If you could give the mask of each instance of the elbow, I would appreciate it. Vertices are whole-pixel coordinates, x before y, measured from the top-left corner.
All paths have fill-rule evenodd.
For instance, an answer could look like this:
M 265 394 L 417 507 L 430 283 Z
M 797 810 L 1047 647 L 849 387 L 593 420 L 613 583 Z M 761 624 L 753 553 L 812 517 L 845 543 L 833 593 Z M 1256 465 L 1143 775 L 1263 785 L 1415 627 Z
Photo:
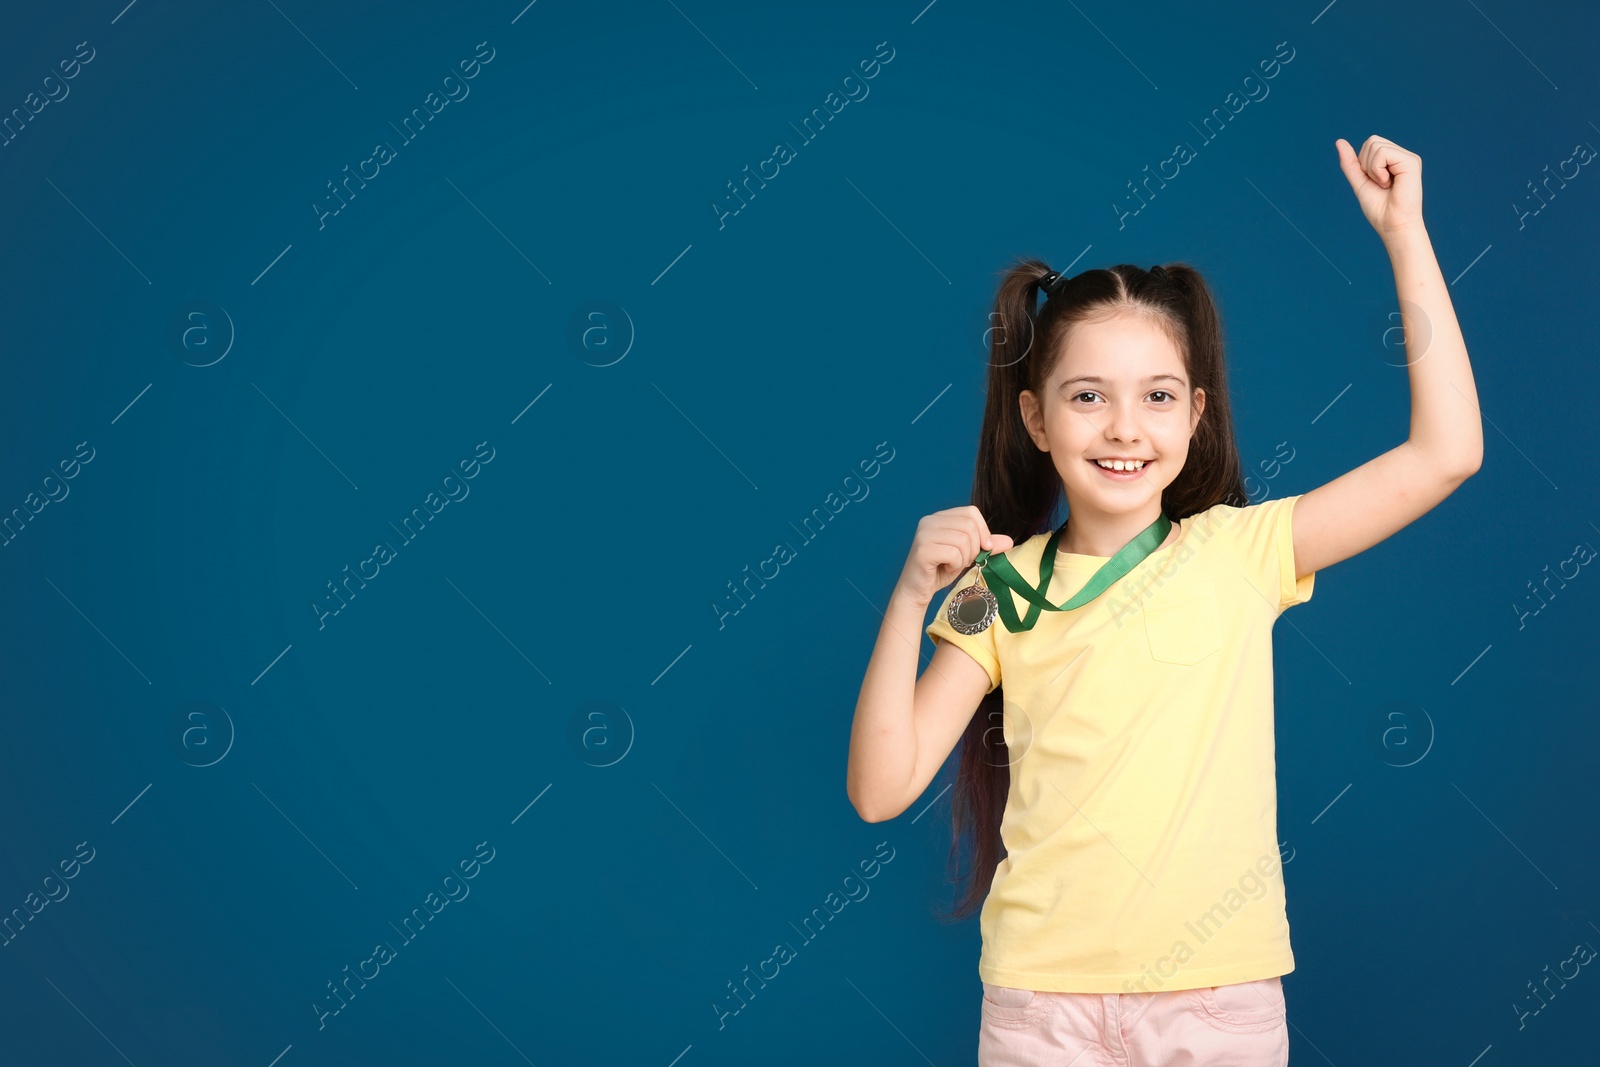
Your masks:
M 851 775 L 847 780 L 846 791 L 849 801 L 859 817 L 869 823 L 876 821 L 869 817 L 869 809 L 863 803 L 853 777 Z
M 1446 457 L 1439 457 L 1434 459 L 1431 466 L 1437 477 L 1453 489 L 1476 473 L 1481 468 L 1482 458 L 1482 450 L 1467 454 L 1453 454 Z
M 847 794 L 853 807 L 860 818 L 865 822 L 870 824 L 886 821 L 897 816 L 899 811 L 889 812 L 880 805 L 864 800 L 854 788 L 847 788 Z
M 895 819 L 905 812 L 915 798 L 887 804 L 881 803 L 857 808 L 858 813 L 867 823 L 880 823 Z
M 1454 486 L 1468 479 L 1482 467 L 1483 449 L 1481 437 L 1474 442 L 1462 441 L 1436 447 L 1425 445 L 1413 437 L 1405 443 L 1412 451 L 1412 460 L 1436 479 Z
M 852 796 L 851 802 L 858 816 L 865 822 L 870 824 L 882 822 L 894 817 L 899 813 L 887 813 L 883 809 L 864 803 Z
M 866 823 L 880 823 L 895 818 L 905 811 L 916 799 L 917 794 L 906 795 L 907 787 L 899 772 L 872 763 L 853 754 L 847 764 L 846 781 L 846 794 L 857 814 Z

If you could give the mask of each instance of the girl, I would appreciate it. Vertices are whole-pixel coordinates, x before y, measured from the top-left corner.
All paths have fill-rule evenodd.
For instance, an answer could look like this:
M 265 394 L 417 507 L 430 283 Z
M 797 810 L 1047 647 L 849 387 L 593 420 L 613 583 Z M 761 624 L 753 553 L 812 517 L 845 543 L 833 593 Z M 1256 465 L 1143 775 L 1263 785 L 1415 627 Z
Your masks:
M 1342 170 L 1391 257 L 1409 351 L 1410 438 L 1310 493 L 1251 503 L 1245 495 L 1228 396 L 1219 319 L 1206 283 L 1193 268 L 1114 266 L 1064 278 L 1037 260 L 1022 260 L 1000 282 L 995 333 L 972 503 L 921 518 L 863 680 L 849 747 L 848 796 L 869 823 L 896 817 L 921 796 L 959 739 L 952 866 L 965 832 L 973 835 L 971 883 L 954 916 L 982 907 L 980 1066 L 1006 1065 L 1083 1063 L 1285 1065 L 1289 1041 L 1281 976 L 1293 969 L 1277 840 L 1271 630 L 1281 611 L 1311 599 L 1316 572 L 1367 549 L 1436 507 L 1481 465 L 1482 431 L 1468 355 L 1421 216 L 1421 161 L 1417 155 L 1374 135 L 1357 154 L 1343 138 L 1335 142 Z M 919 679 L 913 633 L 937 591 L 959 577 L 926 629 L 936 653 Z M 1050 518 L 1064 494 L 1069 521 L 1053 528 Z

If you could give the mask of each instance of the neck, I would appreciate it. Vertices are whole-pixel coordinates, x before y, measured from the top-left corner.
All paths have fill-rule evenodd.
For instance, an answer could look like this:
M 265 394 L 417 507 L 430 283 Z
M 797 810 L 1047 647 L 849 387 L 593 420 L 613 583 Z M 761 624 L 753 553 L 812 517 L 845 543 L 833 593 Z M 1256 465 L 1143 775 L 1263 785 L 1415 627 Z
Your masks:
M 1057 547 L 1061 552 L 1108 558 L 1114 555 L 1157 520 L 1162 510 L 1158 500 L 1149 507 L 1126 513 L 1106 513 L 1087 508 L 1069 508 L 1069 521 Z M 1159 548 L 1170 544 L 1178 536 L 1178 528 L 1176 522 Z

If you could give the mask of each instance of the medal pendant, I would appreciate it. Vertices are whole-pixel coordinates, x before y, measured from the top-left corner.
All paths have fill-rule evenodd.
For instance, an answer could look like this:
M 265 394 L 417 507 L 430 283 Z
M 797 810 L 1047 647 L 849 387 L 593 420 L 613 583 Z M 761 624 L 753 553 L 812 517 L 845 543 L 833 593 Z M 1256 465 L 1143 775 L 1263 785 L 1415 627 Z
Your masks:
M 998 601 L 984 583 L 980 572 L 979 578 L 975 583 L 960 590 L 951 598 L 947 610 L 947 622 L 958 632 L 969 636 L 983 632 L 991 626 L 997 615 Z

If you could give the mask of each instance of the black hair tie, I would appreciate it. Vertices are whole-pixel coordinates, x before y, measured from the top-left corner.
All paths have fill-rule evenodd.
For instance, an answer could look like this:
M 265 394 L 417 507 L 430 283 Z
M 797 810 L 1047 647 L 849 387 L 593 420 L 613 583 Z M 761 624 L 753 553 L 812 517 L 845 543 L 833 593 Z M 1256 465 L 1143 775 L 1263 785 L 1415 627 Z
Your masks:
M 1067 280 L 1067 277 L 1054 270 L 1050 270 L 1035 282 L 1045 294 L 1047 300 L 1054 295 Z

